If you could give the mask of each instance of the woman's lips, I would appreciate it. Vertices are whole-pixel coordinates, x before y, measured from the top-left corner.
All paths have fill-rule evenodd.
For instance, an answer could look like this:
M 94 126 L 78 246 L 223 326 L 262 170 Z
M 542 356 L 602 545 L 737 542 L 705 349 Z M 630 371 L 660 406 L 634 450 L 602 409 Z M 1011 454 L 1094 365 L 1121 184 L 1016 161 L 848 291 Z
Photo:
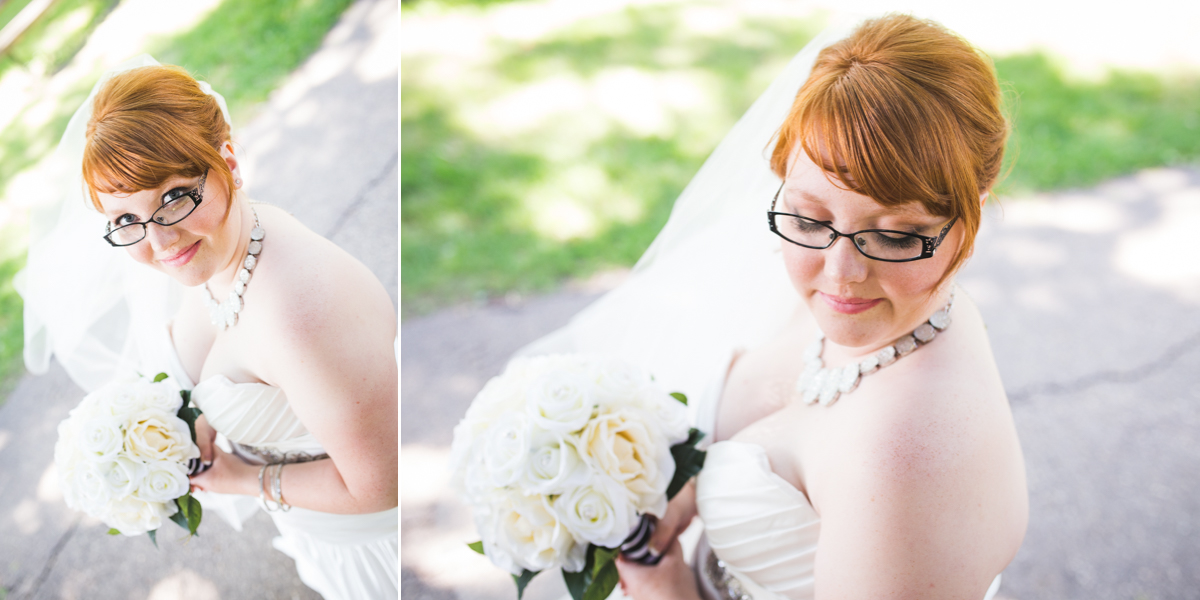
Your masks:
M 833 310 L 843 314 L 857 314 L 868 310 L 880 303 L 883 299 L 848 298 L 830 295 L 822 292 L 818 292 L 823 301 Z
M 184 265 L 191 260 L 198 250 L 199 244 L 199 240 L 196 243 L 179 253 L 171 257 L 159 260 L 159 262 L 168 266 L 177 267 Z

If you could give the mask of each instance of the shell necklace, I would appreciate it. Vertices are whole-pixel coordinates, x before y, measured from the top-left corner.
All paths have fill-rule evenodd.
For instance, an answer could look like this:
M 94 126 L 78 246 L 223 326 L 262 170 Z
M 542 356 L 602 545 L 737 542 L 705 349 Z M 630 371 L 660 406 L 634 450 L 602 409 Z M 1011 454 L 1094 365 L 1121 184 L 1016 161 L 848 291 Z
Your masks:
M 806 349 L 803 355 L 805 367 L 795 383 L 795 389 L 805 403 L 811 404 L 819 401 L 822 406 L 832 405 L 844 393 L 849 393 L 856 388 L 861 378 L 895 362 L 898 358 L 908 355 L 922 345 L 931 342 L 938 332 L 947 328 L 951 321 L 950 313 L 954 302 L 956 290 L 952 288 L 949 300 L 944 308 L 937 311 L 909 334 L 860 361 L 836 368 L 825 368 L 821 356 L 823 352 L 825 333 L 819 330 L 817 338 Z
M 233 287 L 225 301 L 219 302 L 214 298 L 206 282 L 204 287 L 208 295 L 207 306 L 209 310 L 211 323 L 223 331 L 238 324 L 238 316 L 244 305 L 242 297 L 250 280 L 251 274 L 257 262 L 257 257 L 262 249 L 262 241 L 265 236 L 265 231 L 261 226 L 255 210 L 251 207 L 255 222 L 251 233 L 246 256 L 235 278 Z

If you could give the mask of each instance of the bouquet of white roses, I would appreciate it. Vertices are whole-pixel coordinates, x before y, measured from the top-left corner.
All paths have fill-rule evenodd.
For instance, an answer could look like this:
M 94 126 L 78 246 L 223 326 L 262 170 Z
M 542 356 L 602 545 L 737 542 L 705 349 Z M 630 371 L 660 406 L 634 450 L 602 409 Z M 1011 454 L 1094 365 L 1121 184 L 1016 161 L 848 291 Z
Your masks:
M 689 427 L 684 395 L 661 392 L 647 373 L 622 361 L 578 354 L 513 359 L 503 374 L 488 381 L 454 431 L 451 461 L 454 485 L 471 508 L 482 540 L 470 546 L 513 575 L 520 594 L 536 572 L 560 567 L 574 600 L 606 598 L 618 582 L 614 558 L 624 545 L 649 541 L 647 515 L 663 516 L 668 501 L 703 465 L 704 453 L 694 448 L 702 434 Z
M 198 469 L 200 452 L 195 443 L 194 423 L 200 411 L 189 406 L 188 394 L 159 374 L 153 380 L 143 379 L 113 382 L 88 395 L 58 427 L 59 438 L 55 448 L 55 461 L 64 498 L 69 507 L 104 521 L 111 528 L 108 533 L 132 536 L 148 533 L 156 545 L 156 531 L 167 517 L 195 535 L 202 513 L 199 502 L 189 495 L 189 473 Z

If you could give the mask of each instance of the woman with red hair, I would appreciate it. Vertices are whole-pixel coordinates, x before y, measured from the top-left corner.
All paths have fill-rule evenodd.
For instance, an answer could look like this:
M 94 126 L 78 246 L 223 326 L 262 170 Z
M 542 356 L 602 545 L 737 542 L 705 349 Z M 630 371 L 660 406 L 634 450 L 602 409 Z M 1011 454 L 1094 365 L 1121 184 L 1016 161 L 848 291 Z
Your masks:
M 663 558 L 655 567 L 619 560 L 623 592 L 640 599 L 990 598 L 1023 540 L 1028 514 L 1024 464 L 1008 401 L 993 358 L 983 320 L 971 299 L 954 285 L 954 275 L 971 254 L 984 203 L 997 180 L 1008 130 L 991 61 L 965 41 L 935 23 L 906 16 L 887 16 L 863 22 L 847 34 L 825 34 L 805 49 L 724 140 L 679 200 L 667 225 L 627 283 L 525 353 L 570 349 L 612 352 L 645 363 L 667 387 L 691 392 L 698 426 L 711 440 L 704 469 L 671 503 L 650 544 Z M 706 531 L 689 569 L 676 536 L 699 514 Z M 705 369 L 721 373 L 710 385 L 697 385 Z M 759 152 L 770 138 L 769 157 Z
M 222 98 L 181 68 L 159 65 L 145 56 L 106 75 L 73 118 L 56 155 L 64 172 L 57 222 L 47 235 L 35 232 L 27 273 L 27 363 L 37 372 L 53 351 L 77 383 L 89 391 L 128 372 L 169 374 L 203 412 L 195 425 L 205 469 L 193 473 L 191 484 L 207 515 L 221 515 L 237 529 L 262 503 L 281 532 L 274 546 L 295 559 L 301 579 L 327 599 L 395 598 L 397 594 L 398 506 L 396 311 L 385 288 L 365 266 L 278 207 L 251 202 L 243 193 L 244 179 Z

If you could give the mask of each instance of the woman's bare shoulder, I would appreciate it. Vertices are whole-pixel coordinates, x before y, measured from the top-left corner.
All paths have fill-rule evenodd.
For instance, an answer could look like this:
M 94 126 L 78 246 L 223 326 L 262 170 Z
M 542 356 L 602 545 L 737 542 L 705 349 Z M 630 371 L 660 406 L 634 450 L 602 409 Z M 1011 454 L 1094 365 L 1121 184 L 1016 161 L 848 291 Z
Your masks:
M 280 208 L 259 204 L 256 208 L 266 233 L 259 261 L 247 290 L 247 311 L 254 309 L 253 302 L 262 307 L 257 314 L 263 337 L 278 341 L 280 345 L 299 351 L 309 348 L 326 355 L 331 355 L 331 348 L 357 355 L 355 348 L 372 352 L 390 348 L 396 334 L 396 313 L 389 296 L 376 276 L 359 261 L 331 242 L 312 231 Z

